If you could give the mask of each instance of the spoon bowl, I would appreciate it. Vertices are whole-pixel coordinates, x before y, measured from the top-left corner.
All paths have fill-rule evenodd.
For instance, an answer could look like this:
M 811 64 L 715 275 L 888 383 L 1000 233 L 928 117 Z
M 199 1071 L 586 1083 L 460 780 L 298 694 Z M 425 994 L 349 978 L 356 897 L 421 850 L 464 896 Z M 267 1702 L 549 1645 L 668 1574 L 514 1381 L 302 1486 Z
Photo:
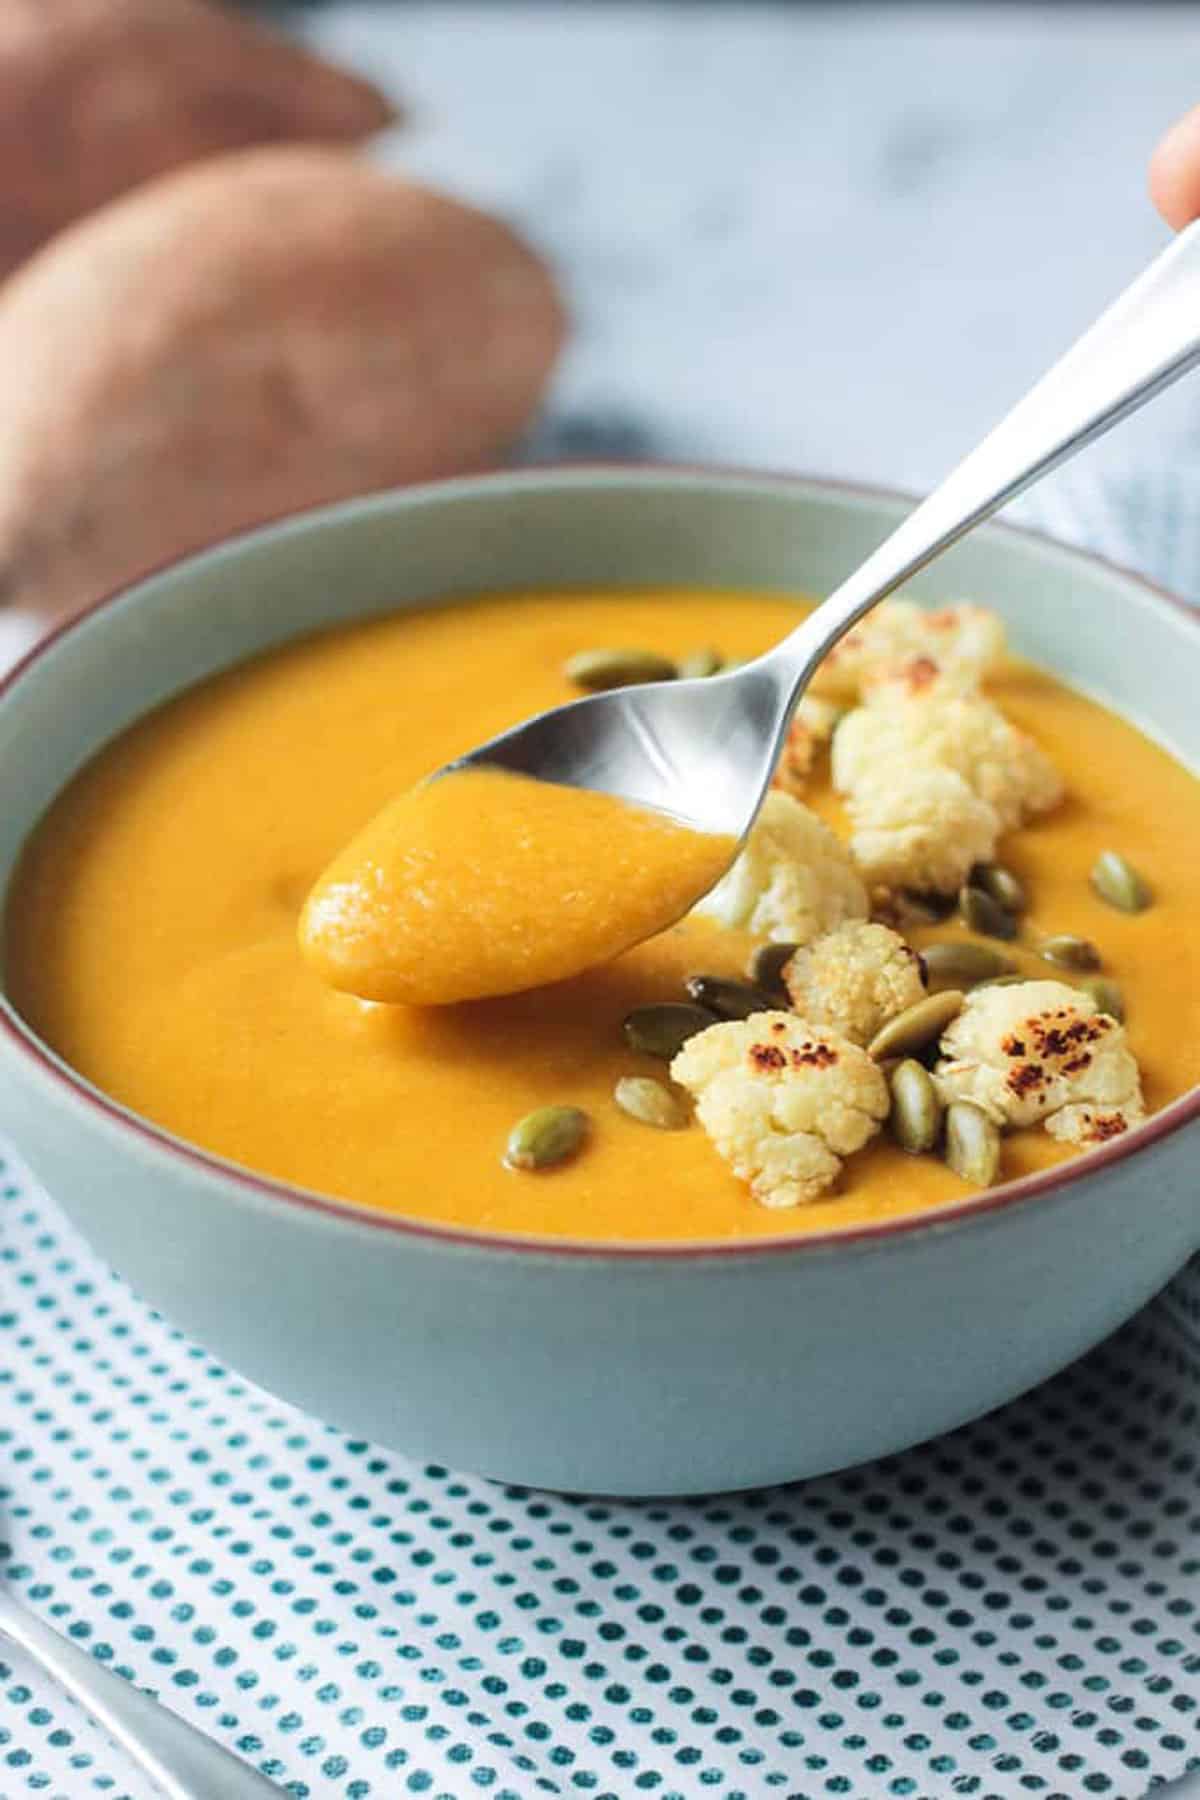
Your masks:
M 666 681 L 595 694 L 537 715 L 450 764 L 444 773 L 475 767 L 498 768 L 562 785 L 603 791 L 667 814 L 698 831 L 741 838 L 749 830 L 766 790 L 790 711 L 771 655 L 734 670 L 701 679 Z

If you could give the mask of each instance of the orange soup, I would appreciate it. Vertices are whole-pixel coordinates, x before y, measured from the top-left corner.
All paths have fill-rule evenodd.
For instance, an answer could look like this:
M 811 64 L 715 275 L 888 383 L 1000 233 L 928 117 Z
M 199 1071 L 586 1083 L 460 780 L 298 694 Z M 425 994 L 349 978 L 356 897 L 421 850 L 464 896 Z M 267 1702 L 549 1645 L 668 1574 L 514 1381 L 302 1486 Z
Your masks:
M 630 1074 L 664 1078 L 664 1065 L 629 1049 L 620 1025 L 631 1008 L 681 998 L 684 979 L 696 973 L 745 977 L 751 939 L 699 914 L 572 980 L 500 998 L 422 1008 L 339 993 L 306 962 L 296 943 L 300 913 L 316 879 L 377 813 L 432 770 L 530 714 L 575 697 L 562 664 L 586 645 L 636 643 L 674 658 L 710 642 L 729 658 L 759 654 L 797 623 L 796 604 L 776 596 L 709 592 L 504 595 L 387 618 L 309 638 L 211 680 L 160 708 L 105 749 L 65 790 L 31 840 L 8 906 L 7 972 L 14 1003 L 56 1051 L 102 1091 L 173 1133 L 239 1164 L 367 1207 L 472 1227 L 605 1240 L 728 1239 L 826 1230 L 938 1206 L 964 1195 L 964 1184 L 936 1157 L 904 1155 L 885 1131 L 846 1163 L 839 1189 L 815 1203 L 777 1212 L 760 1205 L 720 1159 L 702 1129 L 651 1130 L 613 1105 L 614 1083 Z M 1185 1026 L 1200 993 L 1200 786 L 1185 769 L 1126 722 L 1043 674 L 1014 665 L 988 686 L 1012 722 L 1035 735 L 1066 778 L 1067 800 L 1002 843 L 1002 856 L 1031 896 L 1018 943 L 1004 947 L 1028 976 L 1050 973 L 1033 949 L 1039 934 L 1069 932 L 1094 940 L 1126 997 L 1128 1038 L 1140 1064 L 1147 1109 L 1158 1108 L 1200 1080 L 1200 1034 Z M 546 1104 L 581 1108 L 591 1119 L 585 1150 L 559 1167 L 532 1174 L 504 1166 L 505 1143 L 517 1118 Z M 1098 854 L 1116 846 L 1152 880 L 1156 904 L 1138 915 L 1108 907 L 1087 882 Z M 1071 1154 L 1039 1129 L 1005 1136 L 1002 1175 L 1014 1176 Z M 845 836 L 843 811 L 819 763 L 803 798 Z M 964 935 L 953 921 L 913 928 L 914 944 Z

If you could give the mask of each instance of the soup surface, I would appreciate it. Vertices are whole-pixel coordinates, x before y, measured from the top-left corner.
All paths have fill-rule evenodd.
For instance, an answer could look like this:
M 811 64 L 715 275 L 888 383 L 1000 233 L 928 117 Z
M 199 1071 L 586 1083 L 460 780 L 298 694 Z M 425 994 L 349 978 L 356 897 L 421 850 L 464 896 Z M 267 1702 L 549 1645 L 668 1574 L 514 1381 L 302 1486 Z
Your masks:
M 797 622 L 793 602 L 749 593 L 611 593 L 502 597 L 389 618 L 311 638 L 209 681 L 146 718 L 99 755 L 61 795 L 30 844 L 8 908 L 7 981 L 18 1008 L 70 1065 L 127 1107 L 234 1162 L 377 1209 L 485 1228 L 610 1240 L 719 1239 L 824 1231 L 960 1200 L 964 1184 L 934 1157 L 908 1158 L 883 1135 L 847 1163 L 839 1193 L 785 1212 L 764 1209 L 718 1157 L 702 1130 L 651 1131 L 613 1106 L 613 1083 L 624 1074 L 662 1075 L 664 1066 L 627 1048 L 619 1024 L 632 1006 L 679 997 L 682 979 L 696 971 L 743 974 L 749 940 L 695 916 L 606 965 L 549 989 L 426 1010 L 368 1002 L 331 989 L 300 957 L 296 922 L 314 879 L 392 797 L 474 744 L 574 694 L 561 671 L 565 658 L 591 643 L 636 643 L 672 656 L 709 641 L 731 658 L 761 653 Z M 1126 722 L 1037 672 L 1015 667 L 989 687 L 1012 721 L 1035 734 L 1065 775 L 1070 795 L 1052 814 L 1012 835 L 1001 852 L 1031 893 L 1030 930 L 1093 937 L 1126 995 L 1129 1035 L 1152 1111 L 1200 1081 L 1200 1034 L 1192 1028 L 1200 986 L 1200 783 Z M 584 1107 L 594 1121 L 585 1154 L 553 1170 L 528 1175 L 502 1166 L 505 1141 L 516 1118 L 549 1102 Z M 1089 891 L 1087 874 L 1100 851 L 1116 846 L 1153 880 L 1157 904 L 1137 916 L 1114 911 Z M 1015 1176 L 1072 1154 L 1038 1129 L 1005 1137 L 1002 1176 Z M 804 798 L 840 829 L 841 806 L 819 777 Z M 1047 965 L 1017 946 L 1022 971 L 1045 977 Z M 917 929 L 912 939 L 954 936 L 957 926 Z

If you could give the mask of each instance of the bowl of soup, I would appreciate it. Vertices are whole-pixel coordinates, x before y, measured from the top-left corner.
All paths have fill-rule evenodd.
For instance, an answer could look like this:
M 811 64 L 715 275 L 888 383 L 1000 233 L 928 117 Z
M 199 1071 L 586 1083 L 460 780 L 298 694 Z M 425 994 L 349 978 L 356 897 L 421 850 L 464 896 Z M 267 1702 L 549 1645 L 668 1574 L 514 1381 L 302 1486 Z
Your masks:
M 1081 1354 L 1154 1294 L 1200 1244 L 1194 1164 L 1200 1096 L 1199 628 L 1185 609 L 1131 574 L 1001 525 L 980 530 L 912 585 L 911 598 L 936 622 L 965 599 L 1001 624 L 1009 647 L 988 678 L 988 703 L 1056 772 L 1038 802 L 1015 803 L 982 755 L 974 802 L 939 777 L 921 790 L 934 897 L 885 860 L 902 840 L 853 772 L 863 695 L 826 697 L 832 759 L 817 721 L 782 788 L 841 869 L 854 846 L 861 873 L 795 878 L 725 877 L 724 899 L 574 979 L 438 1006 L 375 998 L 316 966 L 297 934 L 320 877 L 393 798 L 473 745 L 580 690 L 570 674 L 616 646 L 661 664 L 714 668 L 770 648 L 904 516 L 905 499 L 813 481 L 675 470 L 579 469 L 496 474 L 372 497 L 283 521 L 175 566 L 106 601 L 38 648 L 0 688 L 0 878 L 5 892 L 0 1128 L 90 1240 L 150 1303 L 251 1380 L 337 1425 L 402 1451 L 522 1484 L 629 1495 L 692 1493 L 792 1480 L 890 1453 L 998 1406 Z M 873 925 L 909 946 L 898 1012 L 964 988 L 961 1012 L 937 999 L 942 1046 L 849 1024 L 811 1026 L 777 983 L 788 931 L 809 931 L 801 975 L 812 993 L 824 933 Z M 1046 1064 L 1007 1026 L 1003 1064 L 970 1043 L 1035 981 L 1047 983 L 1039 1032 L 1063 1021 L 1135 1070 L 1136 1100 L 1076 1083 L 1076 1041 L 1054 1044 L 1058 1136 L 1021 1111 Z M 1003 1125 L 995 1166 L 903 1140 L 890 1095 L 902 1062 L 973 1130 L 993 1112 Z M 722 1069 L 771 1075 L 830 1081 L 783 1146 L 760 1152 Z M 637 1034 L 691 1006 L 708 1030 L 665 1047 Z M 549 1156 L 513 1155 L 513 1130 L 548 1110 Z M 963 915 L 960 888 L 982 885 L 1006 917 Z M 929 760 L 883 734 L 898 781 Z M 849 1095 L 866 1110 L 849 1137 L 829 1125 Z M 555 867 L 546 878 L 565 917 L 572 886 Z M 900 682 L 920 686 L 928 657 L 906 655 Z M 975 837 L 985 804 L 996 810 L 985 858 Z M 563 1114 L 583 1123 L 558 1154 Z M 448 842 L 473 838 L 466 808 Z

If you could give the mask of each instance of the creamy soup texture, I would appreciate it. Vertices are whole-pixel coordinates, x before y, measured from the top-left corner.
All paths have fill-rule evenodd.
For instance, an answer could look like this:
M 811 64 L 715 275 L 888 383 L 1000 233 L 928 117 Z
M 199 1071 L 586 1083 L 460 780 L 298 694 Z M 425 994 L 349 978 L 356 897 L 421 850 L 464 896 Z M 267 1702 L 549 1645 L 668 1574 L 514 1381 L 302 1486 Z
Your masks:
M 309 638 L 211 680 L 160 708 L 105 749 L 64 791 L 31 841 L 8 906 L 7 981 L 17 1008 L 73 1068 L 134 1112 L 238 1164 L 379 1210 L 485 1228 L 605 1240 L 728 1239 L 826 1230 L 911 1213 L 963 1197 L 964 1184 L 936 1158 L 905 1156 L 884 1134 L 848 1161 L 837 1193 L 784 1212 L 761 1207 L 697 1127 L 656 1132 L 621 1114 L 611 1096 L 620 1076 L 665 1072 L 625 1044 L 620 1023 L 632 1007 L 681 996 L 683 979 L 698 972 L 743 976 L 753 944 L 745 934 L 696 915 L 581 977 L 506 997 L 422 1009 L 337 991 L 298 949 L 298 922 L 314 882 L 374 818 L 430 771 L 523 718 L 573 697 L 563 661 L 586 645 L 635 643 L 673 657 L 710 642 L 730 658 L 759 654 L 796 624 L 796 603 L 777 596 L 700 591 L 508 595 L 399 615 Z M 1126 722 L 1043 674 L 1014 664 L 988 686 L 1013 723 L 1034 734 L 1064 775 L 1068 798 L 1000 846 L 1032 900 L 1014 960 L 1031 977 L 1049 972 L 1029 946 L 1039 933 L 1070 932 L 1095 940 L 1126 996 L 1128 1032 L 1152 1112 L 1200 1080 L 1200 1034 L 1194 1028 L 1200 985 L 1200 786 L 1180 764 Z M 513 1121 L 547 1103 L 583 1107 L 593 1122 L 584 1154 L 533 1176 L 502 1164 Z M 1115 845 L 1153 880 L 1155 906 L 1135 916 L 1109 907 L 1087 885 L 1095 858 Z M 1016 1176 L 1072 1154 L 1038 1129 L 1005 1136 L 1002 1175 Z M 843 808 L 818 767 L 804 799 L 844 835 Z M 954 922 L 914 928 L 913 943 L 963 934 Z M 463 851 L 487 853 L 485 832 Z
M 490 997 L 547 985 L 602 963 L 675 922 L 719 877 L 735 855 L 736 839 L 691 831 L 672 820 L 603 793 L 558 786 L 496 770 L 453 771 L 408 790 L 386 805 L 320 877 L 300 917 L 300 947 L 311 967 L 335 988 L 363 999 L 425 1006 Z

